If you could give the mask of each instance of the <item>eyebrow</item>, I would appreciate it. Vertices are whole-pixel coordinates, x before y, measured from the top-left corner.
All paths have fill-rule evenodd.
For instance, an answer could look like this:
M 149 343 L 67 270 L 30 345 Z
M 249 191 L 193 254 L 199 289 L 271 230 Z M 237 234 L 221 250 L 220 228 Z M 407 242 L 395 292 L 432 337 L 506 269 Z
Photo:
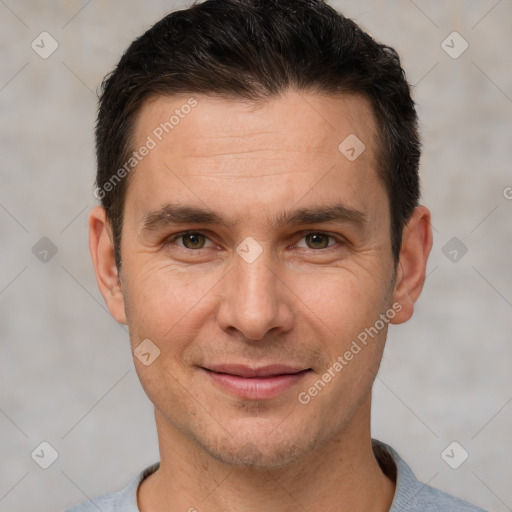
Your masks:
M 302 208 L 282 212 L 273 218 L 267 217 L 272 228 L 288 225 L 315 224 L 330 222 L 341 224 L 352 224 L 363 229 L 368 222 L 367 215 L 363 212 L 339 202 L 333 204 L 316 207 Z M 209 209 L 190 205 L 181 205 L 168 203 L 158 210 L 145 215 L 141 222 L 141 231 L 155 231 L 176 224 L 220 225 L 232 230 L 238 223 L 238 219 L 229 220 Z

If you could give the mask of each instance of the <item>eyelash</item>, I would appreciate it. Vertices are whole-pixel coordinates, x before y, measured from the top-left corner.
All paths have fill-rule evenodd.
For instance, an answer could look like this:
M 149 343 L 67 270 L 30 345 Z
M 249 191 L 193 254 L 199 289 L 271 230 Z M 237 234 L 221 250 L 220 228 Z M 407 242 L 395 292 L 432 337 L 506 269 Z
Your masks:
M 165 247 L 169 246 L 174 243 L 179 239 L 188 235 L 195 234 L 203 235 L 209 240 L 208 236 L 204 233 L 200 231 L 195 231 L 189 230 L 172 235 L 163 242 Z M 337 244 L 343 245 L 347 242 L 343 239 L 322 231 L 308 231 L 302 233 L 301 240 L 307 236 L 312 234 L 316 234 L 326 236 L 331 239 L 335 240 Z M 306 250 L 314 252 L 324 252 L 336 248 L 336 244 L 334 244 L 322 249 L 314 249 L 306 248 Z M 208 248 L 194 249 L 190 249 L 180 246 L 176 246 L 181 250 L 189 252 L 198 252 L 202 250 Z M 298 249 L 304 249 L 303 247 Z

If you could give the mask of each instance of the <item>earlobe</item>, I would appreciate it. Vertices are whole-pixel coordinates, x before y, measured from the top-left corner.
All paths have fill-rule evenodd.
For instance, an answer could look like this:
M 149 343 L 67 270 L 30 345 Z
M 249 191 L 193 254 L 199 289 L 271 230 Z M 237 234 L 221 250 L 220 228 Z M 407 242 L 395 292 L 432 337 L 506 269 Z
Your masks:
M 106 217 L 105 211 L 103 207 L 97 206 L 89 213 L 89 247 L 97 281 L 98 287 L 112 316 L 119 322 L 125 324 L 127 323 L 125 311 L 125 305 L 123 291 L 120 283 L 115 260 L 113 241 L 110 225 Z
M 422 290 L 425 281 L 427 260 L 432 247 L 432 233 L 430 213 L 426 207 L 418 206 L 414 211 L 409 221 L 403 230 L 402 243 L 393 297 L 394 302 L 399 303 L 402 307 L 399 313 L 393 318 L 392 323 L 397 324 L 403 323 L 410 319 L 414 311 L 414 305 Z

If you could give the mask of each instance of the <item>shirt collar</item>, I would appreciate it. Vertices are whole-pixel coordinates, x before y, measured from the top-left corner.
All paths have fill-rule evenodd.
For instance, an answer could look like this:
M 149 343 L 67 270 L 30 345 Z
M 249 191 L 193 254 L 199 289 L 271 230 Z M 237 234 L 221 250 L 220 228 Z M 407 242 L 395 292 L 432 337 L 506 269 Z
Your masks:
M 378 440 L 372 439 L 372 447 L 376 458 L 383 472 L 396 483 L 396 487 L 394 497 L 389 512 L 407 512 L 417 496 L 427 485 L 418 481 L 411 469 L 392 447 Z M 116 512 L 140 512 L 137 502 L 137 493 L 140 483 L 159 468 L 160 463 L 156 462 L 146 468 L 130 481 L 127 487 L 120 492 L 115 508 Z

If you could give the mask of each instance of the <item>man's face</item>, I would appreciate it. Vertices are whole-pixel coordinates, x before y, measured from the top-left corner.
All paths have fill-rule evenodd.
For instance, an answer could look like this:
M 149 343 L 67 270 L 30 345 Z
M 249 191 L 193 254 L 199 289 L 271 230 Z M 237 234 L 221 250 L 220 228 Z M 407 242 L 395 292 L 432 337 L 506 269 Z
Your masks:
M 393 274 L 388 197 L 376 171 L 376 125 L 367 100 L 352 95 L 338 98 L 291 92 L 257 106 L 251 103 L 196 95 L 197 105 L 159 142 L 154 130 L 187 102 L 188 97 L 158 98 L 143 106 L 134 131 L 133 149 L 146 145 L 148 135 L 157 143 L 134 169 L 126 196 L 121 250 L 122 260 L 121 280 L 133 351 L 146 339 L 160 349 L 160 355 L 148 366 L 134 358 L 139 378 L 155 408 L 161 436 L 183 436 L 217 459 L 232 463 L 275 465 L 287 464 L 339 434 L 369 408 L 370 389 L 381 359 L 387 324 L 357 349 L 352 344 L 365 329 L 372 328 L 393 303 Z M 200 209 L 215 214 L 220 223 L 207 218 L 179 219 L 161 213 L 166 206 Z M 366 148 L 356 159 L 352 150 L 356 135 Z M 331 368 L 331 379 L 308 392 Z M 344 153 L 337 148 L 348 136 L 352 136 Z M 332 220 L 325 216 L 326 209 L 340 214 Z M 253 369 L 269 374 L 254 377 Z M 342 369 L 332 365 L 342 357 Z M 353 358 L 343 356 L 352 349 Z M 324 215 L 304 215 L 318 211 Z M 175 238 L 186 230 L 189 235 Z

